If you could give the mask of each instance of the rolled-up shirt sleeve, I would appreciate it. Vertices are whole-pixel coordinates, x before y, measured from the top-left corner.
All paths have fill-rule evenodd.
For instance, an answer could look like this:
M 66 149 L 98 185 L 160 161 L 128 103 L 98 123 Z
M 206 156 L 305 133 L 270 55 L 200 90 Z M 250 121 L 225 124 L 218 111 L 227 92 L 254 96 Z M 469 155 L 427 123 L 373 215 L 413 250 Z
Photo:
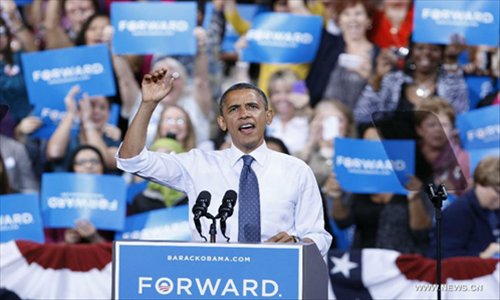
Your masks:
M 130 173 L 136 173 L 143 169 L 148 165 L 147 158 L 147 149 L 145 148 L 144 147 L 138 155 L 131 158 L 120 158 L 119 156 L 119 152 L 123 144 L 122 142 L 119 147 L 115 155 L 115 158 L 117 162 L 117 167 L 121 170 Z
M 131 158 L 119 158 L 119 152 L 122 146 L 121 144 L 115 155 L 118 168 L 126 172 L 132 173 L 154 182 L 162 184 L 174 189 L 185 192 L 187 191 L 191 181 L 186 179 L 190 178 L 189 174 L 183 166 L 179 157 L 184 155 L 169 154 L 149 151 L 144 147 L 139 154 Z

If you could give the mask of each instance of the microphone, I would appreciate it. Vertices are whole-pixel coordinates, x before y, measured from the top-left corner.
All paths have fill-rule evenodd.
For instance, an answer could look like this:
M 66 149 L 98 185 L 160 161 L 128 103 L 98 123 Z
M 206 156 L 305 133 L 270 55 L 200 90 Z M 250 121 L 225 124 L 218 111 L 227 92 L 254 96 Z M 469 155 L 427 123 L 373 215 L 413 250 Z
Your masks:
M 219 208 L 218 214 L 221 219 L 221 221 L 225 221 L 231 216 L 232 216 L 234 210 L 234 206 L 236 202 L 237 197 L 237 193 L 233 190 L 227 190 L 223 197 L 221 206 Z
M 204 216 L 206 216 L 208 207 L 210 205 L 211 195 L 209 192 L 204 190 L 204 191 L 200 192 L 192 209 L 192 211 L 194 215 L 193 219 L 197 230 L 201 237 L 202 237 L 207 241 L 206 237 L 202 235 L 200 218 Z
M 219 207 L 218 216 L 216 216 L 220 218 L 220 223 L 221 231 L 224 237 L 229 241 L 229 238 L 225 235 L 226 227 L 226 220 L 233 214 L 235 203 L 236 205 L 237 193 L 233 190 L 227 190 L 223 197 L 221 206 Z
M 194 219 L 198 219 L 201 217 L 206 215 L 209 204 L 210 206 L 211 195 L 209 192 L 204 190 L 205 191 L 200 192 L 200 193 L 197 198 L 195 204 L 192 209 L 193 215 L 194 213 Z

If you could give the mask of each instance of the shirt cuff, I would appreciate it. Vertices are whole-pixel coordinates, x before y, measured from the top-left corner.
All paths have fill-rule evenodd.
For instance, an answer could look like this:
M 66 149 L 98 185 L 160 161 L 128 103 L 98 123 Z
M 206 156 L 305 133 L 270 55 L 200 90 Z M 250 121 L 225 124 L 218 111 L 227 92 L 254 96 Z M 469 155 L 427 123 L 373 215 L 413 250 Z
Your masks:
M 306 238 L 313 240 L 317 247 L 323 257 L 327 257 L 326 256 L 330 248 L 331 242 L 332 242 L 332 238 L 328 233 L 328 236 L 318 233 L 319 234 L 314 233 L 299 237 L 303 240 Z

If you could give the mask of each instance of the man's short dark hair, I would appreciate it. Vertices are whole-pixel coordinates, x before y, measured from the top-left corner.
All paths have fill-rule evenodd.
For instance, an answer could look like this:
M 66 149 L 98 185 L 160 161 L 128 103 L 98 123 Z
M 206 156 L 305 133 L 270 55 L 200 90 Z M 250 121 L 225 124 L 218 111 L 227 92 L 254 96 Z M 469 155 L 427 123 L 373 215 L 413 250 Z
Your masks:
M 243 83 L 237 83 L 233 85 L 224 92 L 221 97 L 219 104 L 219 112 L 222 117 L 223 113 L 223 104 L 227 96 L 230 92 L 238 90 L 243 90 L 247 89 L 256 91 L 262 99 L 265 105 L 266 112 L 269 108 L 269 106 L 267 97 L 263 91 L 260 88 L 250 83 L 241 82 Z

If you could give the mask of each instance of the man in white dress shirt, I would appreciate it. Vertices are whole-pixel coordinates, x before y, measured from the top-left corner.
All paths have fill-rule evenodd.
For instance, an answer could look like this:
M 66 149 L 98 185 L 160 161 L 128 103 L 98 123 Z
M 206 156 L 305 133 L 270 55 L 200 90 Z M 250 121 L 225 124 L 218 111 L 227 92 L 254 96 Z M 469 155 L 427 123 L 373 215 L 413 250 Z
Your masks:
M 312 171 L 302 160 L 268 149 L 264 140 L 265 128 L 272 122 L 272 116 L 265 93 L 251 84 L 241 83 L 233 86 L 225 92 L 220 101 L 220 115 L 216 121 L 222 130 L 229 131 L 233 144 L 229 149 L 208 152 L 195 149 L 189 152 L 180 154 L 169 154 L 146 151 L 145 144 L 147 126 L 152 113 L 158 104 L 172 89 L 172 83 L 176 77 L 166 78 L 167 70 L 161 69 L 144 76 L 142 83 L 142 92 L 143 98 L 138 111 L 125 136 L 122 144 L 116 155 L 118 167 L 123 170 L 186 193 L 189 199 L 190 207 L 194 205 L 199 193 L 204 190 L 209 191 L 213 197 L 208 212 L 215 216 L 226 190 L 238 190 L 243 163 L 242 155 L 249 155 L 253 157 L 251 168 L 258 182 L 258 191 L 260 202 L 260 241 L 267 242 L 291 243 L 299 241 L 315 243 L 324 258 L 331 244 L 332 237 L 324 228 L 323 208 L 319 190 Z M 232 242 L 238 241 L 240 196 L 239 194 L 233 216 L 227 219 L 226 234 Z M 203 233 L 208 233 L 211 220 L 201 218 Z M 194 221 L 190 221 L 194 241 L 201 239 L 195 227 Z M 216 241 L 225 241 L 219 231 Z M 194 216 L 191 211 L 190 220 Z

